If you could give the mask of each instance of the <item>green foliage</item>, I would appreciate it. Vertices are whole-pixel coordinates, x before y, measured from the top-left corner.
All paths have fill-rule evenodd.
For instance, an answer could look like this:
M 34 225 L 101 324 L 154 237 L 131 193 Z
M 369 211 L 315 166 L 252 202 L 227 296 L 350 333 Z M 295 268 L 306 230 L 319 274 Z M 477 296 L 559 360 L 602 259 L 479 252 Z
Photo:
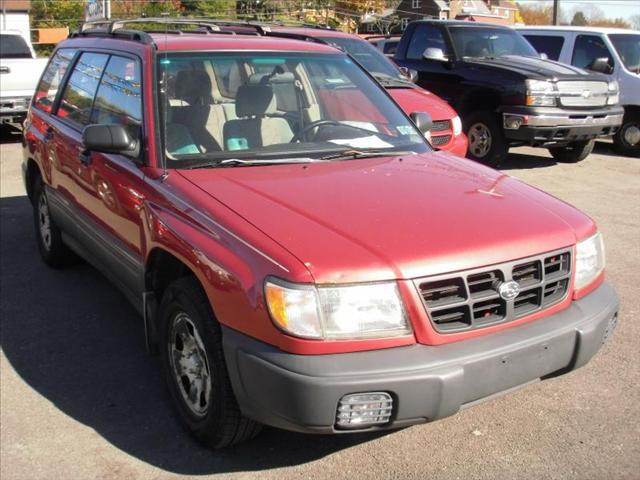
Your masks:
M 181 2 L 184 14 L 197 17 L 226 17 L 235 15 L 236 9 L 236 0 L 182 0 Z
M 62 27 L 68 26 L 70 30 L 76 30 L 84 18 L 85 1 L 81 0 L 40 0 L 32 3 L 31 16 L 33 28 Z

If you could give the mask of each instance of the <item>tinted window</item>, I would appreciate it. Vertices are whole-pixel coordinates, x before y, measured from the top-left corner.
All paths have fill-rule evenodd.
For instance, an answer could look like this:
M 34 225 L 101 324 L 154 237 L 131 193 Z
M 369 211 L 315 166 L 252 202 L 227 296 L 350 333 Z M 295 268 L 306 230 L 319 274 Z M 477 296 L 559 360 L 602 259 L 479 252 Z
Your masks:
M 38 108 L 47 112 L 50 112 L 56 96 L 61 81 L 75 53 L 76 49 L 61 49 L 53 56 L 44 73 L 36 90 L 33 104 Z
M 353 38 L 334 37 L 332 38 L 326 38 L 325 40 L 342 48 L 353 57 L 368 71 L 372 73 L 379 73 L 394 77 L 398 77 L 399 73 L 396 67 L 376 48 L 367 41 Z
M 19 35 L 1 35 L 0 48 L 0 58 L 32 58 L 32 54 L 24 38 Z
M 636 73 L 640 73 L 640 35 L 636 34 L 610 34 L 609 37 L 620 58 L 628 70 Z
M 384 43 L 383 50 L 384 54 L 391 55 L 392 55 L 396 53 L 397 47 L 399 42 L 397 41 L 388 41 Z
M 518 33 L 510 29 L 506 28 L 456 26 L 449 29 L 458 55 L 463 57 L 474 58 L 481 58 L 491 56 L 504 56 L 508 55 L 521 56 L 537 56 L 537 53 L 531 45 Z
M 599 58 L 607 58 L 610 67 L 614 67 L 614 62 L 611 55 L 602 38 L 598 36 L 590 35 L 578 35 L 575 42 L 572 60 L 572 64 L 580 68 L 590 68 L 595 60 Z
M 412 37 L 410 41 L 406 55 L 408 59 L 422 60 L 424 51 L 428 48 L 438 48 L 442 50 L 445 56 L 449 56 L 450 52 L 440 29 L 431 25 L 423 24 L 419 24 L 415 29 Z
M 126 126 L 133 138 L 138 138 L 142 117 L 142 104 L 141 97 L 140 68 L 138 62 L 132 59 L 112 55 L 102 77 L 95 100 L 90 123 L 111 124 L 120 124 Z
M 564 43 L 564 37 L 560 36 L 552 36 L 538 35 L 524 34 L 525 37 L 539 53 L 545 53 L 549 59 L 558 60 Z
M 58 110 L 56 114 L 81 126 L 85 126 L 89 123 L 91 110 L 95 94 L 99 85 L 103 70 L 109 55 L 90 53 L 83 53 L 77 62 L 66 86 Z

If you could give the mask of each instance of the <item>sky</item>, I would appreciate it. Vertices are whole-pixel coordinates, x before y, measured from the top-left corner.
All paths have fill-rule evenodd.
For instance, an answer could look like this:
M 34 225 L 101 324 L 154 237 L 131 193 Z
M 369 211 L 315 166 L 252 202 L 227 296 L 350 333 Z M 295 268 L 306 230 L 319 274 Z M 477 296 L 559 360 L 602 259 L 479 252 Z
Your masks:
M 627 18 L 633 15 L 640 15 L 640 0 L 560 0 L 560 8 L 563 13 L 568 14 L 576 9 L 587 9 L 591 6 L 596 6 L 600 8 L 608 18 Z M 552 5 L 552 0 L 517 0 L 518 3 L 531 5 L 540 4 L 545 4 Z

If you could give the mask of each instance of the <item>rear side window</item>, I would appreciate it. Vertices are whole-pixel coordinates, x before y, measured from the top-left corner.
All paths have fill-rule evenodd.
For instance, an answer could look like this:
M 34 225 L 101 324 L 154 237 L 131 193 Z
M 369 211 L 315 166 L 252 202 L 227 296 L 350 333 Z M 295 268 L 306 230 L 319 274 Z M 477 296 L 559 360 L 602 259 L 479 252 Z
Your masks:
M 119 124 L 125 126 L 133 138 L 139 138 L 142 118 L 141 84 L 139 63 L 134 59 L 117 56 L 111 56 L 100 81 L 95 100 L 91 117 L 91 123 L 106 124 Z
M 528 34 L 523 35 L 539 53 L 545 53 L 550 60 L 558 60 L 564 43 L 564 37 L 560 36 L 532 35 Z
M 392 55 L 396 53 L 397 47 L 399 42 L 397 41 L 389 41 L 384 43 L 383 49 L 383 53 L 388 55 Z
M 7 34 L 1 36 L 0 47 L 0 58 L 5 59 L 14 58 L 32 58 L 32 53 L 24 38 L 19 35 L 5 35 Z
M 572 65 L 582 68 L 590 69 L 594 61 L 599 58 L 606 58 L 610 67 L 613 68 L 614 62 L 611 54 L 601 37 L 593 35 L 578 35 L 575 42 L 572 60 Z
M 83 53 L 77 62 L 66 86 L 57 113 L 57 115 L 81 127 L 89 124 L 91 111 L 94 98 L 100 82 L 101 77 L 109 56 L 104 54 L 90 53 Z
M 40 81 L 35 93 L 33 105 L 37 108 L 46 112 L 50 113 L 61 82 L 70 63 L 76 51 L 75 49 L 62 49 L 57 51 L 49 63 Z
M 407 50 L 406 58 L 416 60 L 422 60 L 424 51 L 428 48 L 437 48 L 442 50 L 445 56 L 451 55 L 443 36 L 442 32 L 439 28 L 426 24 L 420 24 L 415 29 Z

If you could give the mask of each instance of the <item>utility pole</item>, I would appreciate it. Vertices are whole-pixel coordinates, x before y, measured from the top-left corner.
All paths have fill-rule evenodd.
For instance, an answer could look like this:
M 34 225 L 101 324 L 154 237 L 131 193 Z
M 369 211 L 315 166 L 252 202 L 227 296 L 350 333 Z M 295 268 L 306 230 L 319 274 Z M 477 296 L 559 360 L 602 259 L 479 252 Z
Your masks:
M 553 0 L 553 15 L 552 24 L 555 25 L 559 25 L 559 6 L 560 0 Z

